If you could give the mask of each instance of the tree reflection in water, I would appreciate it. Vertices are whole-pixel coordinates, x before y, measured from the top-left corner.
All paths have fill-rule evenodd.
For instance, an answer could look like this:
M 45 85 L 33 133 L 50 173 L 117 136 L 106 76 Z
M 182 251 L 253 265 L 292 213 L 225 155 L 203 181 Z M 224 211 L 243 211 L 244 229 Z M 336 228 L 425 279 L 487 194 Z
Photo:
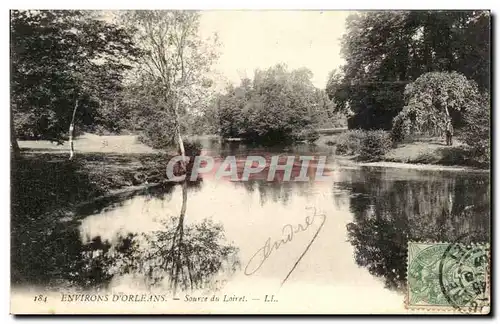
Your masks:
M 104 245 L 97 249 L 88 248 L 84 253 L 87 263 L 95 268 L 104 268 L 104 277 L 111 277 L 129 274 L 142 276 L 149 287 L 153 287 L 163 284 L 166 280 L 174 295 L 180 290 L 217 290 L 222 286 L 216 283 L 218 275 L 222 276 L 221 280 L 226 280 L 240 268 L 240 262 L 238 258 L 238 248 L 225 241 L 224 229 L 222 225 L 206 219 L 198 223 L 185 224 L 188 184 L 184 181 L 182 188 L 183 200 L 179 217 L 171 217 L 162 221 L 162 230 L 145 233 L 130 233 L 125 237 L 119 238 L 119 243 L 113 246 Z M 95 245 L 96 238 L 91 244 Z
M 488 176 L 480 174 L 445 174 L 421 172 L 414 177 L 399 178 L 393 177 L 384 171 L 370 169 L 355 170 L 358 174 L 339 187 L 350 190 L 350 208 L 355 220 L 347 225 L 348 239 L 355 249 L 355 260 L 361 266 L 366 267 L 372 275 L 383 277 L 388 288 L 400 290 L 405 288 L 406 280 L 407 240 L 418 241 L 467 242 L 489 242 L 490 220 L 490 185 Z
M 286 206 L 294 196 L 311 197 L 314 193 L 313 188 L 315 184 L 313 181 L 296 182 L 290 181 L 270 181 L 258 179 L 250 179 L 247 181 L 232 182 L 235 187 L 241 187 L 245 188 L 247 192 L 252 193 L 256 191 L 258 192 L 260 205 L 262 206 L 270 202 L 276 203 L 279 202 Z

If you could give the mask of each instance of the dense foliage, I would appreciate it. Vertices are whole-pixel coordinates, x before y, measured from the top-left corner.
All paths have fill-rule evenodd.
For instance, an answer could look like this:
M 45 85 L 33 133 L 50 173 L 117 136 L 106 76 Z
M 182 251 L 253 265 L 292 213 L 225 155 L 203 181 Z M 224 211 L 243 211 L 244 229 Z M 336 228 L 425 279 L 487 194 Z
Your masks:
M 358 154 L 361 150 L 362 141 L 366 135 L 366 131 L 357 129 L 353 130 L 349 130 L 343 133 L 336 137 L 335 141 L 332 141 L 328 144 L 336 146 L 335 153 L 342 155 L 354 155 Z
M 483 96 L 478 105 L 469 106 L 464 116 L 465 124 L 463 135 L 464 133 L 463 139 L 472 148 L 472 152 L 474 160 L 487 165 L 490 163 L 491 149 L 491 105 L 489 96 Z
M 336 137 L 335 141 L 331 141 L 328 145 L 335 145 L 335 153 L 341 155 L 355 155 L 359 157 L 359 159 L 367 161 L 373 161 L 380 160 L 392 147 L 393 143 L 389 133 L 381 130 L 370 131 L 355 129 L 343 133 Z
M 224 137 L 238 137 L 252 141 L 275 142 L 290 140 L 306 140 L 313 141 L 317 138 L 316 131 L 320 123 L 335 117 L 333 106 L 324 92 L 314 87 L 311 81 L 312 73 L 306 69 L 288 71 L 284 65 L 278 65 L 263 71 L 256 70 L 254 80 L 243 79 L 238 87 L 229 87 L 226 92 L 217 99 L 215 113 L 219 132 Z
M 118 18 L 124 24 L 135 28 L 134 41 L 145 53 L 135 67 L 126 105 L 130 106 L 134 112 L 134 118 L 145 142 L 156 148 L 164 148 L 179 141 L 180 134 L 185 134 L 192 118 L 198 114 L 206 106 L 213 91 L 213 82 L 207 77 L 218 54 L 216 50 L 218 44 L 216 38 L 203 39 L 199 33 L 199 23 L 200 13 L 194 11 L 141 10 L 122 12 Z
M 74 107 L 78 107 L 76 119 L 80 125 L 94 125 L 103 118 L 100 108 L 121 89 L 123 73 L 130 67 L 129 60 L 134 58 L 140 53 L 133 44 L 128 30 L 109 23 L 88 11 L 41 10 L 43 11 L 11 11 L 11 106 L 14 130 L 22 138 L 61 140 L 67 135 Z
M 368 131 L 366 135 L 362 141 L 360 153 L 359 155 L 360 159 L 368 161 L 376 161 L 381 159 L 392 147 L 392 141 L 390 136 L 387 132 L 380 130 L 375 131 Z
M 394 140 L 400 140 L 410 134 L 422 134 L 426 133 L 439 134 L 444 133 L 447 123 L 451 122 L 455 129 L 462 123 L 464 113 L 469 109 L 478 106 L 480 100 L 480 96 L 475 82 L 467 80 L 465 76 L 455 72 L 429 72 L 421 76 L 414 82 L 407 85 L 405 91 L 405 105 L 402 110 L 394 119 L 392 132 Z
M 392 120 L 404 106 L 404 94 L 405 86 L 415 80 L 424 73 L 434 71 L 457 71 L 477 83 L 481 92 L 489 90 L 490 68 L 490 13 L 485 11 L 376 11 L 351 14 L 347 21 L 347 30 L 342 42 L 342 52 L 346 62 L 340 70 L 332 72 L 326 89 L 329 96 L 335 101 L 338 108 L 350 114 L 349 128 L 379 129 L 391 129 Z

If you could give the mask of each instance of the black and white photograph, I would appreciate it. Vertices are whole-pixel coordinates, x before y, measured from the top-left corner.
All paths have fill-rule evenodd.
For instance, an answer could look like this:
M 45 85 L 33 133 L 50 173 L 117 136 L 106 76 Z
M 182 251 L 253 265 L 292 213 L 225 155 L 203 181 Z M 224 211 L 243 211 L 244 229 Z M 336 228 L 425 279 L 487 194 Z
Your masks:
M 10 313 L 15 314 L 323 314 L 488 315 L 491 311 L 492 181 L 491 177 L 492 55 L 492 13 L 489 9 L 459 10 L 199 10 L 161 9 L 125 10 L 13 9 L 9 11 L 10 179 Z

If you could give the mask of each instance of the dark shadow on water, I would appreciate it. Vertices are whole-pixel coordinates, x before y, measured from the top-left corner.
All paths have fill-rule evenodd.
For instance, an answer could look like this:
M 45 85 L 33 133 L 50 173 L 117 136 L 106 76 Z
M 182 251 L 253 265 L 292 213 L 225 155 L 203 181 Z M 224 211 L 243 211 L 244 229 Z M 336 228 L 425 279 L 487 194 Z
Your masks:
M 319 146 L 313 144 L 303 143 L 276 143 L 271 146 L 265 146 L 261 144 L 255 143 L 236 142 L 228 141 L 224 142 L 217 139 L 207 139 L 202 143 L 207 155 L 218 156 L 225 158 L 228 156 L 245 157 L 252 155 L 264 156 L 269 155 L 317 155 L 328 155 L 333 153 L 333 149 L 329 147 Z
M 237 187 L 243 187 L 250 193 L 257 191 L 259 195 L 259 200 L 261 205 L 264 205 L 268 202 L 278 202 L 287 205 L 292 197 L 297 195 L 300 196 L 309 196 L 313 193 L 311 189 L 315 186 L 314 181 L 302 181 L 298 182 L 288 181 L 268 181 L 264 179 L 250 179 L 247 181 L 232 182 Z
M 375 276 L 384 278 L 387 288 L 403 290 L 406 284 L 406 269 L 407 245 L 409 240 L 424 242 L 490 242 L 490 185 L 488 175 L 460 174 L 443 176 L 438 173 L 413 180 L 388 177 L 384 172 L 366 168 L 358 171 L 354 181 L 341 183 L 336 185 L 350 193 L 350 208 L 355 220 L 347 225 L 348 238 L 355 249 L 355 259 L 358 265 L 365 267 Z
M 129 233 L 125 236 L 119 236 L 112 240 L 115 244 L 107 243 L 96 251 L 92 248 L 84 253 L 85 264 L 98 265 L 102 271 L 101 278 L 111 278 L 115 276 L 132 275 L 138 280 L 142 280 L 144 286 L 151 288 L 160 287 L 167 287 L 175 295 L 179 291 L 206 289 L 204 290 L 215 291 L 223 287 L 216 277 L 221 274 L 225 280 L 229 279 L 240 267 L 237 248 L 225 240 L 224 230 L 223 226 L 207 219 L 200 222 L 186 225 L 185 220 L 187 216 L 188 196 L 188 191 L 200 189 L 200 183 L 185 182 L 177 186 L 182 187 L 182 204 L 179 216 L 169 215 L 161 221 L 161 229 L 151 232 L 141 232 Z M 83 247 L 87 248 L 96 245 L 96 239 Z
M 99 237 L 95 237 L 90 244 L 82 245 L 79 230 L 80 220 L 88 215 L 100 213 L 106 209 L 119 207 L 126 201 L 135 196 L 144 196 L 150 199 L 169 200 L 174 185 L 168 184 L 110 195 L 91 178 L 81 160 L 70 161 L 52 154 L 45 155 L 24 156 L 20 159 L 11 161 L 11 285 L 38 285 L 46 287 L 60 287 L 64 286 L 83 287 L 99 287 L 105 285 L 111 277 L 106 273 L 105 265 L 98 262 L 87 262 L 84 255 L 99 250 L 106 251 L 111 247 L 109 242 L 103 242 Z M 201 181 L 190 183 L 192 190 L 199 190 Z
M 150 287 L 157 287 L 163 283 L 173 292 L 180 291 L 206 290 L 215 291 L 221 288 L 222 280 L 228 280 L 241 266 L 238 257 L 238 249 L 225 241 L 224 230 L 222 226 L 207 219 L 195 224 L 185 225 L 180 217 L 172 217 L 164 222 L 161 230 L 148 233 L 130 233 L 126 236 L 118 239 L 119 243 L 109 249 L 102 249 L 97 253 L 87 253 L 87 264 L 95 264 L 104 265 L 104 276 L 121 276 L 127 274 L 142 278 L 144 285 Z M 217 282 L 217 274 L 222 274 L 221 284 Z M 180 230 L 181 226 L 183 233 L 180 239 Z
M 202 179 L 178 185 L 167 183 L 144 187 L 131 187 L 113 194 L 107 193 L 88 173 L 88 160 L 103 161 L 101 155 L 86 155 L 85 166 L 82 160 L 68 161 L 62 156 L 49 154 L 29 156 L 13 161 L 12 171 L 11 258 L 11 282 L 13 286 L 35 285 L 51 289 L 69 288 L 73 289 L 106 288 L 114 277 L 126 274 L 141 274 L 150 286 L 155 286 L 165 279 L 172 290 L 200 289 L 205 288 L 218 289 L 213 280 L 219 272 L 233 273 L 238 266 L 237 248 L 225 242 L 223 226 L 207 220 L 200 223 L 185 225 L 183 220 L 186 213 L 188 191 L 198 191 L 203 187 Z M 183 188 L 183 215 L 167 215 L 161 230 L 151 233 L 130 233 L 124 237 L 117 237 L 111 242 L 105 241 L 99 236 L 94 237 L 88 242 L 83 242 L 79 226 L 84 218 L 121 207 L 127 201 L 137 196 L 143 196 L 147 200 L 170 201 L 176 185 Z

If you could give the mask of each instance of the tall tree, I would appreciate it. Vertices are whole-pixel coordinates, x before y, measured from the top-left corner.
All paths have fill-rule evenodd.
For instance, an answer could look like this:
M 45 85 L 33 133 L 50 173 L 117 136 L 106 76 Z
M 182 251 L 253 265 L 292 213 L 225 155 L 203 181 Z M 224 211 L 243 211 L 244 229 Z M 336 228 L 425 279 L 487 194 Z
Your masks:
M 204 89 L 211 84 L 207 79 L 207 75 L 217 55 L 215 50 L 216 44 L 202 39 L 199 35 L 199 13 L 194 11 L 132 11 L 121 14 L 120 19 L 125 23 L 137 28 L 135 40 L 145 53 L 137 67 L 137 74 L 142 87 L 147 87 L 156 84 L 153 88 L 159 98 L 158 110 L 151 117 L 168 126 L 173 121 L 174 130 L 167 129 L 164 146 L 177 141 L 180 150 L 184 156 L 181 121 L 184 115 L 192 108 L 193 104 L 201 100 L 205 94 Z
M 336 117 L 334 113 L 333 105 L 327 98 L 323 90 L 315 88 L 311 81 L 312 72 L 305 68 L 289 71 L 285 65 L 277 65 L 265 70 L 256 70 L 254 80 L 243 79 L 238 87 L 230 86 L 225 93 L 218 98 L 217 107 L 221 135 L 225 137 L 241 137 L 247 140 L 277 142 L 275 141 L 315 139 L 311 137 L 320 124 L 327 124 L 329 120 Z
M 156 84 L 153 89 L 159 91 L 155 94 L 159 97 L 158 111 L 151 115 L 158 124 L 167 126 L 172 125 L 174 129 L 168 127 L 165 135 L 166 145 L 176 141 L 182 158 L 180 165 L 185 174 L 187 168 L 184 159 L 186 155 L 181 126 L 182 116 L 189 111 L 191 105 L 199 100 L 204 95 L 203 88 L 207 86 L 206 76 L 216 56 L 215 47 L 200 38 L 198 31 L 199 25 L 199 13 L 194 11 L 150 11 L 132 11 L 124 13 L 121 18 L 124 23 L 137 27 L 136 40 L 145 53 L 137 67 L 138 74 L 145 87 Z M 184 231 L 184 222 L 187 206 L 187 181 L 183 181 L 182 186 L 183 203 L 180 211 L 179 222 L 172 244 L 176 242 L 182 246 Z M 181 252 L 180 248 L 174 258 L 175 265 L 172 269 L 174 280 L 174 295 L 177 290 L 179 276 L 182 271 Z
M 347 18 L 346 33 L 342 40 L 342 53 L 346 61 L 339 71 L 332 74 L 326 89 L 328 94 L 335 102 L 338 109 L 352 112 L 349 121 L 349 127 L 370 129 L 374 128 L 391 129 L 392 120 L 404 106 L 404 90 L 406 85 L 415 80 L 424 73 L 434 71 L 457 71 L 478 83 L 481 91 L 489 89 L 490 31 L 490 16 L 488 11 L 374 11 L 353 14 Z

